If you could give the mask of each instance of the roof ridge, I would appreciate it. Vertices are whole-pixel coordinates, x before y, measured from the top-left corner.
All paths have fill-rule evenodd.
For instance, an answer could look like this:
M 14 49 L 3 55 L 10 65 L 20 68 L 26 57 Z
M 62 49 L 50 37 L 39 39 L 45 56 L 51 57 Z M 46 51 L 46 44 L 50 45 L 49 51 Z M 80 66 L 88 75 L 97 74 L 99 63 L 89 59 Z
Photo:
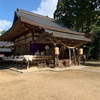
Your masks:
M 48 17 L 38 14 L 31 12 L 20 9 L 17 8 L 17 10 L 15 10 L 26 14 L 33 15 L 37 17 L 39 17 L 45 19 L 52 20 L 53 21 L 57 21 L 55 19 Z

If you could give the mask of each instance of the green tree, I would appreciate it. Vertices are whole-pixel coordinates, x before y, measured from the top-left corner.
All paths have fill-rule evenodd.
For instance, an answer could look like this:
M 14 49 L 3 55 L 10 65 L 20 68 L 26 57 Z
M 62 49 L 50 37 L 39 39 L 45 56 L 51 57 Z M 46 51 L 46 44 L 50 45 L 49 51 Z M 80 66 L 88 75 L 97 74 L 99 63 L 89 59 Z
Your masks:
M 99 20 L 93 25 L 92 26 L 92 30 L 91 31 L 93 34 L 92 43 L 91 43 L 93 48 L 92 49 L 90 53 L 92 54 L 94 59 L 96 59 L 100 60 L 100 17 L 98 18 Z
M 86 45 L 87 49 L 86 47 L 85 51 L 87 54 L 91 54 L 91 57 L 94 59 L 99 59 L 100 61 L 100 4 L 99 0 L 58 0 L 57 7 L 54 13 L 54 18 L 58 20 L 63 23 L 63 24 L 69 28 L 70 28 L 77 31 L 87 33 L 91 33 L 92 35 L 92 39 L 91 43 L 89 43 Z
M 6 31 L 4 30 L 0 32 L 0 35 L 4 34 Z
M 96 21 L 93 26 L 92 24 L 91 27 L 91 32 L 90 32 L 92 35 L 91 42 L 86 44 L 86 46 L 84 48 L 84 53 L 87 54 L 87 58 L 90 59 L 99 60 L 100 62 L 100 19 L 98 17 L 99 20 Z
M 71 28 L 77 31 L 86 32 L 84 33 L 89 33 L 91 29 L 91 25 L 93 25 L 93 24 L 97 19 L 99 15 L 100 11 L 99 6 L 100 8 L 100 4 L 99 0 L 58 0 L 57 8 L 54 13 L 54 18 L 58 20 L 62 21 L 63 24 L 69 28 Z
M 94 47 L 91 52 L 93 55 L 94 59 L 96 59 L 100 61 L 100 29 L 94 34 L 94 38 L 93 43 Z

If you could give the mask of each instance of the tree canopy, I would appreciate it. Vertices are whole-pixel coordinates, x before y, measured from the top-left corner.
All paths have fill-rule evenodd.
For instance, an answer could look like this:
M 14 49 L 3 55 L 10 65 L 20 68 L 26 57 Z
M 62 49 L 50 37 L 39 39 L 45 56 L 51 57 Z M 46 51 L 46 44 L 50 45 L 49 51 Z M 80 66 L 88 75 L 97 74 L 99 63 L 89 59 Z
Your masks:
M 92 45 L 92 50 L 91 48 L 90 54 L 92 54 L 93 59 L 98 59 L 100 62 L 100 20 L 98 21 L 93 25 L 92 26 L 92 30 L 91 31 L 93 34 L 92 42 L 88 44 L 90 44 Z M 99 19 L 100 19 L 100 18 L 99 17 Z
M 81 32 L 87 33 L 91 33 L 93 37 L 92 36 L 92 41 L 85 46 L 88 48 L 85 48 L 85 53 L 89 55 L 94 59 L 99 59 L 100 61 L 100 1 L 98 0 L 58 0 L 57 7 L 54 13 L 54 19 L 59 20 L 66 26 L 71 29 Z
M 62 21 L 63 24 L 69 28 L 71 28 L 77 31 L 86 32 L 84 33 L 89 33 L 91 29 L 91 25 L 93 25 L 93 24 L 97 19 L 100 14 L 100 4 L 99 0 L 58 0 L 57 7 L 54 13 L 54 18 Z
M 4 30 L 0 32 L 0 35 L 4 34 L 6 31 Z

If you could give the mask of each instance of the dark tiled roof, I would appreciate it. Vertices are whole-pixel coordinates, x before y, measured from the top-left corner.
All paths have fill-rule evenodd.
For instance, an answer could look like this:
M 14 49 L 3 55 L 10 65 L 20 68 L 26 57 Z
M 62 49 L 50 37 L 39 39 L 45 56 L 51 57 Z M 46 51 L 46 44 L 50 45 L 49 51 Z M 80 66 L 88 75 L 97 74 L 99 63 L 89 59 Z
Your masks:
M 12 36 L 13 33 L 12 32 L 13 28 L 14 30 L 14 26 L 16 26 L 16 23 L 19 23 L 18 20 L 20 21 L 20 18 L 22 22 L 25 22 L 29 24 L 38 26 L 43 28 L 47 31 L 49 32 L 47 33 L 53 33 L 53 36 L 56 37 L 64 38 L 69 39 L 80 40 L 88 42 L 91 40 L 87 38 L 86 38 L 84 34 L 85 33 L 80 33 L 69 29 L 65 27 L 59 23 L 55 20 L 51 18 L 46 17 L 41 15 L 36 14 L 22 10 L 17 9 L 15 12 L 14 20 L 13 25 L 7 32 L 0 37 L 0 40 L 9 40 L 11 37 L 8 38 L 9 34 L 11 34 L 9 35 L 13 37 L 12 38 L 17 35 L 18 35 L 18 34 Z
M 17 10 L 15 13 L 16 16 L 14 21 L 15 23 L 16 17 L 19 18 L 17 17 L 22 17 L 28 20 L 34 22 L 32 23 L 37 23 L 41 25 L 47 26 L 56 30 L 59 30 L 65 32 L 77 34 L 83 35 L 85 33 L 80 33 L 69 29 L 57 21 L 52 18 L 48 18 L 48 17 L 36 14 L 22 10 Z
M 88 41 L 86 42 L 91 41 L 89 38 L 87 38 L 83 35 L 72 34 L 66 33 L 56 32 L 58 31 L 45 30 L 46 32 L 51 33 L 52 33 L 54 37 L 65 38 L 70 39 L 77 40 Z

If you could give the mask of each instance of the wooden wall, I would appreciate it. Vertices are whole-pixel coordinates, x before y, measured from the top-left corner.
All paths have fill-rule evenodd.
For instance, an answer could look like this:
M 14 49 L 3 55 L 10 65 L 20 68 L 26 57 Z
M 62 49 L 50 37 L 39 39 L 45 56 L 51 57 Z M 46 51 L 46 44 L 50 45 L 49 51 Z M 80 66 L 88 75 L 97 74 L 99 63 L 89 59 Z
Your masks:
M 33 33 L 29 32 L 25 34 L 16 38 L 15 37 L 14 44 L 15 44 L 14 49 L 14 55 L 21 55 L 30 54 L 30 43 L 34 41 L 37 41 L 38 37 L 39 37 L 40 33 Z

